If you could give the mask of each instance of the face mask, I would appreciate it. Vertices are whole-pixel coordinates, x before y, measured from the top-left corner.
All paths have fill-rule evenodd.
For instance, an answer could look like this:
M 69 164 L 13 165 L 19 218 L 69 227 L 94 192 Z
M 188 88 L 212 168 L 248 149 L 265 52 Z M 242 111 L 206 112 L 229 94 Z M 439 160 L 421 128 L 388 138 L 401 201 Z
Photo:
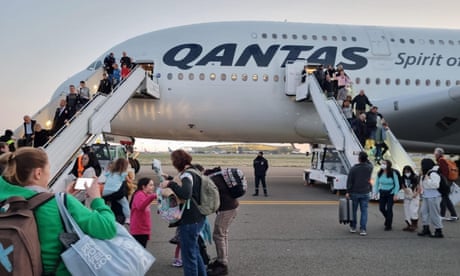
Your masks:
M 385 170 L 387 168 L 386 164 L 382 164 L 381 167 L 381 169 Z
M 411 175 L 411 173 L 405 173 L 405 175 L 408 179 Z

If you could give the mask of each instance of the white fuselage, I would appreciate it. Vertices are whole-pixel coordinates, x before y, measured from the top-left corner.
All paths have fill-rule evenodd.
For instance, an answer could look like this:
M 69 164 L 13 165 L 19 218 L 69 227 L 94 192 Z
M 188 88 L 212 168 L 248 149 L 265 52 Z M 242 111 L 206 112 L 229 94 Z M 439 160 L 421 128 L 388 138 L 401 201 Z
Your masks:
M 123 50 L 135 60 L 152 60 L 160 89 L 160 99 L 132 98 L 111 123 L 111 133 L 145 138 L 204 141 L 263 142 L 324 142 L 328 140 L 325 129 L 311 101 L 296 102 L 294 97 L 285 95 L 285 64 L 288 60 L 307 59 L 309 63 L 316 63 L 336 65 L 341 63 L 353 82 L 354 93 L 364 89 L 371 102 L 379 107 L 379 112 L 383 114 L 396 136 L 409 148 L 432 150 L 433 145 L 441 145 L 452 151 L 460 152 L 460 124 L 458 120 L 460 113 L 460 77 L 458 73 L 460 66 L 460 31 L 450 30 L 378 27 L 276 22 L 224 22 L 191 25 L 156 31 L 133 38 L 116 46 L 96 60 L 102 61 L 108 52 L 114 52 L 118 62 Z M 68 80 L 56 91 L 59 92 L 70 83 L 78 84 L 79 76 Z

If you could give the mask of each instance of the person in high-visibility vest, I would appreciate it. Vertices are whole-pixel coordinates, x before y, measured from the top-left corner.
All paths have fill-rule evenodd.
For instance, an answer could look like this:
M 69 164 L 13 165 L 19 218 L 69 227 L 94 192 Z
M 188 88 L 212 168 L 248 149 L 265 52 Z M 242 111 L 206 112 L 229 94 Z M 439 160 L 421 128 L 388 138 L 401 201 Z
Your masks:
M 6 142 L 9 148 L 10 152 L 14 152 L 16 150 L 15 145 L 15 141 L 13 135 L 13 131 L 9 129 L 6 129 L 4 135 L 0 137 L 0 142 Z

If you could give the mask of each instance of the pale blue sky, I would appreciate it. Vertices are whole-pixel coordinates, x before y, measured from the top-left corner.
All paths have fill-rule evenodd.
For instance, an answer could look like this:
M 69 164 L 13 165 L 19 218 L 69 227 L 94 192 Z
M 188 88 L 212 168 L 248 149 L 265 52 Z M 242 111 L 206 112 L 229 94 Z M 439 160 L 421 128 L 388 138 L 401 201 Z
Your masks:
M 237 0 L 232 1 L 202 0 L 185 1 L 173 0 L 162 1 L 148 0 L 129 1 L 113 0 L 70 0 L 66 1 L 54 0 L 18 0 L 16 1 L 2 1 L 2 15 L 0 19 L 0 49 L 2 66 L 0 67 L 1 85 L 0 132 L 7 128 L 15 129 L 21 122 L 24 114 L 33 114 L 47 102 L 58 85 L 73 74 L 83 69 L 109 48 L 129 38 L 148 32 L 168 27 L 202 22 L 248 20 L 261 20 L 324 23 L 449 28 L 460 29 L 460 21 L 458 17 L 460 2 L 456 0 L 398 0 L 377 1 L 367 0 L 331 0 L 323 1 L 299 0 L 279 1 L 253 0 L 249 1 Z

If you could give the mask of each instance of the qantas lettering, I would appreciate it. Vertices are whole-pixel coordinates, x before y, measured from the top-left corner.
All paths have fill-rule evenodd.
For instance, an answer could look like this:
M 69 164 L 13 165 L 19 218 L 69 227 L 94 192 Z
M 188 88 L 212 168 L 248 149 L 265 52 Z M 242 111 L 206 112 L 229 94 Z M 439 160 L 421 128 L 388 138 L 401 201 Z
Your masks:
M 258 67 L 268 67 L 276 54 L 279 52 L 287 52 L 286 56 L 280 67 L 284 67 L 287 61 L 302 58 L 302 53 L 314 50 L 306 60 L 311 63 L 317 63 L 327 65 L 335 65 L 339 63 L 343 65 L 344 69 L 351 70 L 357 70 L 366 66 L 369 60 L 361 54 L 368 52 L 369 49 L 360 47 L 351 47 L 343 49 L 338 59 L 337 57 L 338 47 L 330 46 L 322 47 L 315 50 L 314 46 L 296 45 L 286 45 L 282 46 L 277 44 L 269 46 L 265 52 L 256 44 L 248 45 L 242 52 L 240 56 L 236 59 L 236 55 L 237 43 L 228 43 L 219 45 L 203 55 L 203 49 L 202 45 L 190 43 L 191 44 L 183 44 L 173 47 L 164 54 L 163 61 L 166 65 L 177 67 L 184 70 L 190 69 L 195 66 L 205 66 L 210 63 L 220 63 L 220 66 L 236 66 L 241 67 L 246 66 L 250 59 L 252 58 Z

